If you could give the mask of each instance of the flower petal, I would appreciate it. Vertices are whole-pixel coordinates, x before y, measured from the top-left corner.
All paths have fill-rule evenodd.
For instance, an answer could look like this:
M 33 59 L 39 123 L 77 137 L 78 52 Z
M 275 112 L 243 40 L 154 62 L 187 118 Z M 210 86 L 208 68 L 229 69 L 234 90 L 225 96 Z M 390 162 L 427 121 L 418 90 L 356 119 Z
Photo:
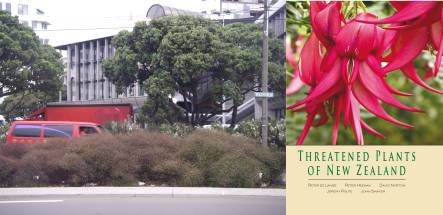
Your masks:
M 341 25 L 340 10 L 341 4 L 338 2 L 331 2 L 324 8 L 318 11 L 314 11 L 319 8 L 311 8 L 311 22 L 313 30 L 321 42 L 327 47 L 331 47 L 334 43 L 333 39 L 340 30 Z
M 373 114 L 378 117 L 394 124 L 408 128 L 414 127 L 410 125 L 397 120 L 391 116 L 387 113 L 386 112 L 379 102 L 376 96 L 371 93 L 361 82 L 361 80 L 357 79 L 354 84 L 352 88 L 352 90 L 356 98 L 360 103 L 367 110 Z
M 443 94 L 443 91 L 440 91 L 431 87 L 424 82 L 420 77 L 414 67 L 412 63 L 410 63 L 401 68 L 401 70 L 406 77 L 407 77 L 415 83 L 420 86 L 432 92 L 438 93 L 439 94 Z
M 336 145 L 338 136 L 339 126 L 341 112 L 343 111 L 343 102 L 344 104 L 343 96 L 339 96 L 337 100 L 336 101 L 336 106 L 334 112 L 334 120 L 332 132 L 332 145 Z
M 349 93 L 350 97 L 351 111 L 351 123 L 355 138 L 356 138 L 358 144 L 360 145 L 364 145 L 364 139 L 360 122 L 360 113 L 359 104 L 358 102 L 353 95 L 351 91 Z
M 320 46 L 319 48 L 320 44 L 319 41 L 315 35 L 315 34 L 311 33 L 311 34 L 308 38 L 301 52 L 300 57 L 300 70 L 299 68 L 301 80 L 305 83 L 311 86 L 315 85 L 315 74 L 319 72 L 321 63 Z
M 428 1 L 411 1 L 405 6 L 400 10 L 398 11 L 393 15 L 389 17 L 376 21 L 367 21 L 365 22 L 372 23 L 381 24 L 396 23 L 400 23 L 412 20 L 417 18 L 427 13 L 435 7 L 436 7 L 437 3 L 438 2 Z
M 421 110 L 415 108 L 409 107 L 403 104 L 394 97 L 386 86 L 387 86 L 383 79 L 376 75 L 365 62 L 362 62 L 361 64 L 359 76 L 361 83 L 373 94 L 378 98 L 384 102 L 391 105 L 401 109 L 407 110 L 413 112 L 421 112 Z
M 320 96 L 325 93 L 333 87 L 340 79 L 340 64 L 338 60 L 334 65 L 330 72 L 326 74 L 322 80 L 321 79 L 318 85 L 317 85 L 307 97 L 300 101 L 295 104 L 288 107 L 290 109 L 297 107 L 310 101 Z
M 379 137 L 384 139 L 385 138 L 384 135 L 383 135 L 371 127 L 361 119 L 360 118 L 360 122 L 362 126 L 362 127 L 371 133 L 375 134 L 375 135 L 379 136 Z
M 406 64 L 413 61 L 421 52 L 424 49 L 427 42 L 429 33 L 429 29 L 425 26 L 417 29 L 408 30 L 406 31 L 402 31 L 397 38 L 393 46 L 392 50 L 393 54 L 392 59 L 387 66 L 383 68 L 386 73 L 400 68 Z
M 315 115 L 309 115 L 308 113 L 307 120 L 304 127 L 302 132 L 298 138 L 296 142 L 296 145 L 302 145 L 304 140 L 310 129 L 313 121 L 313 119 Z
M 367 60 L 366 62 L 373 71 L 380 77 L 385 77 L 386 75 L 382 70 L 380 64 L 376 58 L 371 55 L 370 55 Z M 413 94 L 402 92 L 391 87 L 384 81 L 383 82 L 383 83 L 385 86 L 391 93 L 403 96 L 412 96 Z
M 286 89 L 286 95 L 291 95 L 299 91 L 304 85 L 304 84 L 301 80 L 298 71 L 295 71 L 293 75 L 295 75 L 294 76 L 290 83 Z

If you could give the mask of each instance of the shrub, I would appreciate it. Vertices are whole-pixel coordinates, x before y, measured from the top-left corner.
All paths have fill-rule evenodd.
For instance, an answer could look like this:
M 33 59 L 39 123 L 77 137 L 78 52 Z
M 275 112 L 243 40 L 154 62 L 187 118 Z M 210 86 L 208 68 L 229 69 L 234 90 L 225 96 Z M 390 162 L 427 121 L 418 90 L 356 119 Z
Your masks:
M 260 122 L 253 119 L 252 120 L 244 121 L 239 123 L 237 128 L 234 131 L 245 136 L 256 140 L 259 142 L 260 142 L 261 138 L 261 126 Z
M 226 154 L 213 164 L 211 169 L 209 169 L 209 186 L 234 187 L 256 187 L 261 185 L 260 173 L 264 175 L 269 175 L 269 169 L 263 163 L 240 152 L 230 154 Z
M 24 156 L 19 162 L 18 169 L 16 176 L 14 180 L 17 185 L 26 186 L 45 186 L 51 184 L 61 184 L 65 178 L 66 172 L 58 165 L 57 158 L 53 156 L 59 156 L 58 153 L 54 153 L 53 151 L 39 150 L 32 150 Z
M 3 122 L 0 122 L 0 139 L 0 143 L 5 143 L 6 141 L 6 136 L 8 129 L 9 131 L 10 124 L 8 124 L 2 125 L 1 123 Z
M 183 123 L 176 123 L 172 124 L 164 124 L 160 125 L 157 129 L 161 132 L 164 133 L 177 137 L 182 137 L 187 135 L 193 131 L 195 129 L 191 126 L 187 125 Z M 155 131 L 155 128 L 154 129 Z
M 46 143 L 38 144 L 20 144 L 4 145 L 0 147 L 0 186 L 45 186 L 52 185 L 83 186 L 91 184 L 116 186 L 125 185 L 135 185 L 139 180 L 149 184 L 165 186 L 211 186 L 234 187 L 255 187 L 274 183 L 283 170 L 284 158 L 279 152 L 262 147 L 253 140 L 241 135 L 233 135 L 222 131 L 202 129 L 197 129 L 180 139 L 170 134 L 143 130 L 139 130 L 129 133 L 114 135 L 110 133 L 79 138 L 75 141 L 69 141 L 62 139 L 52 139 Z
M 63 157 L 61 161 L 61 167 L 68 171 L 68 176 L 66 179 L 66 184 L 73 186 L 80 186 L 84 185 L 89 182 L 88 181 L 88 176 L 87 178 L 88 171 L 88 167 L 86 163 L 80 155 L 76 153 L 71 152 L 67 152 Z
M 185 165 L 184 164 L 182 170 L 183 174 L 182 174 L 178 185 L 180 186 L 191 187 L 206 186 L 208 185 L 204 183 L 205 181 L 204 175 L 201 169 L 198 168 L 189 164 Z
M 138 128 L 137 124 L 136 124 L 129 120 L 127 120 L 123 122 L 117 121 L 113 121 L 105 123 L 103 126 L 107 131 L 113 134 L 125 134 L 133 131 L 137 129 Z
M 6 187 L 14 185 L 12 184 L 14 175 L 17 170 L 17 167 L 16 160 L 11 159 L 0 155 L 0 186 L 2 187 Z
M 245 138 L 239 137 L 235 139 L 230 135 L 224 132 L 220 131 L 199 129 L 192 133 L 184 139 L 184 145 L 183 150 L 181 156 L 183 156 L 185 160 L 189 161 L 199 168 L 206 172 L 210 169 L 212 164 L 219 160 L 222 155 L 232 150 L 233 145 L 236 140 L 249 141 Z
M 0 147 L 1 155 L 12 158 L 20 159 L 21 157 L 29 151 L 30 145 L 25 143 L 17 143 L 13 144 L 2 144 Z
M 234 187 L 252 187 L 261 186 L 263 183 L 270 184 L 273 178 L 279 176 L 282 171 L 281 164 L 281 156 L 278 152 L 266 149 L 257 144 L 251 139 L 241 136 L 234 136 L 221 131 L 207 130 L 197 130 L 184 139 L 184 147 L 182 153 L 184 159 L 199 168 L 205 185 L 213 186 Z M 261 177 L 258 176 L 261 172 Z
M 285 121 L 282 119 L 278 120 L 274 120 L 270 121 L 268 125 L 269 129 L 268 136 L 268 144 L 272 147 L 277 147 L 284 150 L 285 146 Z M 261 122 L 254 120 L 248 120 L 250 121 L 245 121 L 238 124 L 238 127 L 234 131 L 238 134 L 254 139 L 257 143 L 261 143 Z
M 95 183 L 99 185 L 127 185 L 135 183 L 136 181 L 134 177 L 135 167 L 135 162 L 128 150 L 119 140 L 119 139 L 114 136 L 109 134 L 97 135 L 80 139 L 77 143 L 79 146 L 78 153 L 80 157 L 84 162 L 86 168 L 84 174 L 86 175 L 78 175 L 77 178 L 84 178 L 89 183 Z M 83 165 L 80 162 L 79 165 Z
M 129 149 L 131 149 L 131 155 L 136 163 L 136 168 L 135 172 L 138 179 L 147 183 L 161 184 L 168 183 L 175 184 L 179 178 L 178 167 L 180 162 L 177 155 L 180 146 L 176 139 L 166 134 L 155 132 L 147 132 L 139 131 L 132 134 L 122 136 L 118 139 Z

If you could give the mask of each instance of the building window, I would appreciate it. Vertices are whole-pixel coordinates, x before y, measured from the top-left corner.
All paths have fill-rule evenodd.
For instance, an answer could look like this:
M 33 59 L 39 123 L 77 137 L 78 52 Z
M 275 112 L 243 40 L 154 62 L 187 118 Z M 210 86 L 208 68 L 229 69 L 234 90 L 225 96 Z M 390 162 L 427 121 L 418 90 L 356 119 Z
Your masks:
M 96 82 L 98 81 L 94 80 L 93 84 L 92 88 L 93 87 L 92 91 L 93 91 L 92 99 L 96 99 Z
M 6 7 L 6 12 L 7 10 L 10 14 L 11 12 L 11 3 L 5 3 Z
M 86 82 L 86 86 L 85 95 L 86 93 L 85 99 L 88 100 L 90 99 L 89 96 L 90 98 L 89 93 L 89 82 Z
M 32 21 L 32 29 L 36 29 L 37 27 L 38 22 L 36 21 Z
M 110 82 L 108 85 L 108 98 L 112 98 L 112 85 Z
M 18 14 L 21 15 L 28 15 L 28 5 L 26 5 L 18 4 Z
M 73 76 L 70 81 L 70 89 L 68 90 L 72 91 L 70 93 L 71 97 L 70 95 L 70 101 L 73 101 L 73 96 L 75 87 L 74 89 L 74 87 L 75 81 Z
M 102 99 L 106 98 L 104 96 L 104 83 L 102 79 L 100 81 L 100 98 Z

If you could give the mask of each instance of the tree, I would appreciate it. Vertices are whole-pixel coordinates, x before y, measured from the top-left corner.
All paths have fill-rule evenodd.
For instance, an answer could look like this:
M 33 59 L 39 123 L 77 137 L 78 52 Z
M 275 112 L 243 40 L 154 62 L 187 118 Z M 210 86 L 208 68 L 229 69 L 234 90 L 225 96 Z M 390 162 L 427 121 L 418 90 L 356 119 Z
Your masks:
M 231 124 L 231 128 L 235 127 L 238 108 L 244 101 L 246 93 L 253 91 L 259 91 L 261 87 L 261 67 L 262 41 L 261 32 L 262 26 L 257 24 L 233 24 L 224 27 L 220 36 L 223 43 L 222 48 L 218 56 L 218 71 L 216 78 L 220 79 L 224 83 L 221 88 L 217 89 L 215 93 L 220 97 L 224 96 L 226 100 L 232 100 L 234 105 L 223 112 L 232 111 Z M 281 41 L 276 38 L 271 36 L 269 43 L 270 47 L 269 53 L 269 84 L 268 88 L 283 97 L 284 89 L 284 74 L 282 74 L 284 62 L 284 49 Z
M 171 109 L 170 97 L 177 92 L 183 97 L 184 120 L 193 125 L 203 124 L 211 117 L 222 112 L 233 111 L 232 127 L 234 125 L 238 106 L 242 104 L 246 92 L 259 89 L 261 61 L 261 27 L 257 25 L 237 24 L 224 27 L 207 19 L 191 16 L 174 16 L 155 19 L 148 23 L 144 22 L 137 23 L 132 32 L 122 31 L 113 40 L 113 44 L 116 48 L 115 57 L 104 62 L 105 75 L 113 81 L 119 89 L 132 86 L 137 80 L 141 82 L 149 98 L 143 112 L 151 118 L 157 119 L 164 117 L 172 119 L 177 117 L 165 117 L 167 113 L 173 114 L 177 111 L 166 111 Z M 225 110 L 221 109 L 222 103 L 232 99 L 234 106 Z M 279 51 L 284 49 L 274 48 Z M 283 64 L 281 60 L 276 62 Z
M 185 120 L 194 125 L 198 124 L 207 119 L 206 113 L 200 110 L 197 104 L 202 97 L 202 93 L 198 91 L 199 84 L 209 76 L 215 64 L 214 54 L 219 43 L 216 35 L 219 26 L 207 19 L 190 16 L 177 16 L 152 20 L 148 25 L 145 21 L 137 23 L 132 32 L 120 32 L 113 40 L 113 44 L 116 48 L 115 57 L 104 62 L 105 75 L 111 79 L 119 89 L 123 89 L 134 84 L 137 80 L 143 83 L 144 88 L 149 97 L 147 105 L 151 108 L 144 108 L 151 117 L 160 112 L 165 113 L 170 111 L 161 111 L 161 109 L 172 108 L 168 98 L 176 92 L 180 93 L 184 100 L 184 106 Z
M 21 117 L 23 118 L 27 116 L 31 113 L 35 111 L 40 107 L 44 106 L 48 102 L 56 100 L 58 98 L 58 94 L 55 90 L 54 93 L 33 92 L 25 91 L 25 92 L 14 94 L 6 97 L 0 105 L 0 109 L 2 114 L 7 119 L 5 120 L 10 121 L 17 117 Z
M 0 11 L 0 98 L 11 95 L 27 93 L 31 92 L 48 93 L 57 92 L 62 86 L 63 65 L 61 59 L 61 55 L 48 45 L 42 45 L 32 29 L 19 23 L 18 18 L 11 16 L 7 11 Z

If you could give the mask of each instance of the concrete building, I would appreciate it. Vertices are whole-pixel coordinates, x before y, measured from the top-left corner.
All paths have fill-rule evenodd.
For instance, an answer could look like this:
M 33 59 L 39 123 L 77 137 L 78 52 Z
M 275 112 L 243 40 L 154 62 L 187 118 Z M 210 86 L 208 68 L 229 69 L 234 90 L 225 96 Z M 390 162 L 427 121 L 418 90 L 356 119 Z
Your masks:
M 268 32 L 283 40 L 283 42 L 285 37 L 286 31 L 286 0 L 278 0 L 273 4 L 269 6 L 268 13 Z M 263 15 L 262 15 L 256 19 L 256 23 L 262 23 L 263 21 Z
M 48 44 L 49 42 L 48 36 L 46 35 L 48 27 L 51 24 L 47 21 L 48 17 L 44 14 L 46 13 L 36 5 L 35 6 L 35 1 L 27 0 L 0 0 L 0 10 L 5 10 L 10 12 L 14 16 L 18 16 L 20 23 L 21 23 L 30 27 L 35 31 L 40 40 L 44 44 Z
M 76 104 L 131 103 L 136 109 L 142 106 L 147 99 L 139 83 L 134 83 L 134 86 L 127 88 L 123 94 L 117 95 L 115 87 L 103 74 L 102 61 L 112 57 L 115 51 L 112 45 L 112 36 L 108 36 L 62 45 L 54 48 L 61 50 L 66 58 L 66 74 L 67 100 L 63 103 Z M 245 101 L 238 109 L 238 121 L 253 118 L 259 119 L 261 111 L 260 103 L 255 96 L 255 92 L 249 92 L 245 97 Z M 148 20 L 154 19 L 159 17 L 184 14 L 201 16 L 202 14 L 189 11 L 172 8 L 155 4 L 150 7 L 146 15 Z M 209 92 L 213 81 L 208 71 L 207 78 L 203 78 L 198 89 L 199 93 L 198 104 L 194 104 L 203 108 L 212 106 L 213 104 L 205 92 Z M 269 113 L 271 118 L 283 118 L 285 113 L 284 96 L 271 99 L 269 106 Z M 270 10 L 270 23 L 279 23 L 269 29 L 276 29 L 285 30 L 284 26 L 280 25 L 282 20 L 284 24 L 284 0 L 281 0 L 277 10 Z M 231 113 L 227 113 L 214 116 L 210 121 L 218 121 L 228 123 L 231 121 Z M 184 108 L 183 99 L 180 94 L 176 93 L 176 95 L 172 95 L 172 100 L 178 105 Z M 246 18 L 239 18 L 233 20 L 243 20 L 252 18 L 252 22 L 260 21 L 250 15 Z M 223 108 L 227 109 L 232 106 L 232 102 L 227 102 Z M 238 3 L 234 1 L 224 1 L 221 3 L 229 2 L 234 5 Z M 252 1 L 256 4 L 262 5 L 263 1 Z M 285 35 L 282 32 L 276 31 L 276 35 Z
M 263 6 L 264 0 L 202 0 L 202 4 L 206 5 L 205 6 L 205 10 L 201 12 L 209 17 L 207 18 L 219 20 L 225 19 L 229 20 L 230 19 L 240 19 L 260 16 L 263 12 Z
M 115 51 L 111 42 L 113 36 L 103 37 L 54 47 L 66 55 L 66 71 L 67 103 L 79 104 L 86 103 L 132 103 L 121 99 L 131 97 L 133 98 L 143 96 L 139 83 L 134 83 L 134 87 L 129 87 L 121 94 L 117 94 L 115 86 L 109 79 L 105 77 L 102 66 L 103 60 L 113 57 Z M 140 105 L 144 102 L 139 99 L 134 102 L 141 102 Z

